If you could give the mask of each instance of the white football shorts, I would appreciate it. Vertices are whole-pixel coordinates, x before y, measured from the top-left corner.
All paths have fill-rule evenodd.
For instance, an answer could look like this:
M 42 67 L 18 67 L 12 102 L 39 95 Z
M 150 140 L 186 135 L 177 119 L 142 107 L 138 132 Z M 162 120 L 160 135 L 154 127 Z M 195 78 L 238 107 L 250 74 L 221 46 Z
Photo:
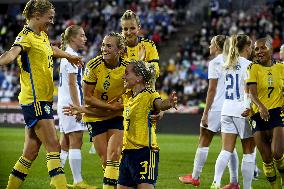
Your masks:
M 62 109 L 58 107 L 57 111 L 59 120 L 59 128 L 62 133 L 66 134 L 77 131 L 84 131 L 85 129 L 85 128 L 82 122 L 77 122 L 74 116 L 69 116 L 65 115 L 62 113 Z
M 221 121 L 220 123 L 221 117 L 221 111 L 209 111 L 208 114 L 208 126 L 205 126 L 200 124 L 200 126 L 213 132 L 215 132 L 215 133 L 220 131 L 221 127 Z
M 237 134 L 242 139 L 253 137 L 252 135 L 252 131 L 247 119 L 242 118 L 238 117 L 228 116 L 222 115 L 221 118 L 221 132 L 224 133 Z

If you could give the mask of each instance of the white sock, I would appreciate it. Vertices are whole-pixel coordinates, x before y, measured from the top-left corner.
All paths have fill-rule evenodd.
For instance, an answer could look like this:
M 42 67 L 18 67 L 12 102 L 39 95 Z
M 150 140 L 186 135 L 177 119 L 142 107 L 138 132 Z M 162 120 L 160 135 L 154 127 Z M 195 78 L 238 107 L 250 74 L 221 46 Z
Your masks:
M 216 161 L 215 166 L 214 183 L 218 186 L 222 185 L 221 184 L 222 175 L 223 175 L 225 169 L 231 157 L 232 153 L 224 150 L 222 150 L 219 155 Z
M 232 152 L 231 158 L 228 164 L 230 175 L 230 182 L 232 183 L 236 183 L 234 184 L 238 183 L 238 176 L 239 160 L 238 155 L 236 149 L 234 149 L 233 154 Z
M 61 164 L 62 168 L 64 168 L 66 161 L 68 157 L 68 152 L 61 149 L 60 156 Z
M 246 189 L 250 189 L 253 177 L 254 172 L 255 162 L 253 153 L 251 154 L 244 154 L 243 156 L 241 168 L 242 172 L 243 180 L 243 188 Z
M 81 164 L 82 160 L 81 151 L 80 149 L 69 149 L 69 162 L 73 177 L 74 182 L 75 184 L 80 182 L 83 181 L 81 173 Z
M 257 166 L 256 156 L 257 152 L 257 148 L 255 146 L 253 154 L 254 158 L 255 165 L 254 170 L 255 171 L 259 171 L 258 167 Z
M 207 159 L 209 148 L 210 147 L 199 147 L 196 152 L 194 162 L 194 166 L 193 170 L 192 175 L 193 178 L 197 179 L 199 178 L 205 163 Z

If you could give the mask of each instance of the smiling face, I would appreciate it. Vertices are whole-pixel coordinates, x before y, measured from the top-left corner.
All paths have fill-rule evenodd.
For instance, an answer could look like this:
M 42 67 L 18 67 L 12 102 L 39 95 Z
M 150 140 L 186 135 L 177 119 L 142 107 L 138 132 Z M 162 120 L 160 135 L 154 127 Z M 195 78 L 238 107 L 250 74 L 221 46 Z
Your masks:
M 258 40 L 260 41 L 256 41 L 254 45 L 254 51 L 256 58 L 261 64 L 266 66 L 267 65 L 270 63 L 271 55 L 272 55 L 272 51 L 268 46 L 264 40 Z
M 55 13 L 54 9 L 49 9 L 48 11 L 41 15 L 39 14 L 41 13 L 36 13 L 37 16 L 35 18 L 39 27 L 40 32 L 41 31 L 44 31 L 46 33 L 48 32 L 49 26 L 54 24 L 54 19 Z
M 71 37 L 71 41 L 75 43 L 77 47 L 78 50 L 83 50 L 87 41 L 87 38 L 86 38 L 84 30 L 81 27 L 78 32 L 78 34 L 74 35 L 76 36 Z
M 139 30 L 140 30 L 140 27 L 137 22 L 133 17 L 132 19 L 122 20 L 121 23 L 122 33 L 125 38 L 126 38 L 127 44 L 127 45 L 134 46 L 136 44 Z
M 134 87 L 138 82 L 139 81 L 141 81 L 141 75 L 140 77 L 136 75 L 135 71 L 134 73 L 134 68 L 133 64 L 128 64 L 126 68 L 124 78 L 123 76 L 124 82 L 124 87 L 128 89 L 133 89 Z
M 103 56 L 103 59 L 110 65 L 116 66 L 115 65 L 117 64 L 119 56 L 119 49 L 117 45 L 117 39 L 114 37 L 110 36 L 106 36 L 103 40 L 101 47 L 101 51 Z

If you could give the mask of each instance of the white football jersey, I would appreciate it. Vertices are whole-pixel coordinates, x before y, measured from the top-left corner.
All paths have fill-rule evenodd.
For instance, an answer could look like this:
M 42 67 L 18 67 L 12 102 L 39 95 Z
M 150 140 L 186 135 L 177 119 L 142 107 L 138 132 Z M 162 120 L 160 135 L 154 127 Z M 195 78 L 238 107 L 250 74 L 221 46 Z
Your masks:
M 69 83 L 69 79 L 68 74 L 73 73 L 77 74 L 77 81 L 76 86 L 80 103 L 82 104 L 83 97 L 82 88 L 82 69 L 75 66 L 73 66 L 69 63 L 67 59 L 63 58 L 65 59 L 61 59 L 60 68 L 59 78 L 58 97 L 58 106 L 62 107 L 70 104 L 72 101 L 70 94 Z M 74 55 L 78 56 L 78 53 L 74 51 L 71 47 L 67 46 L 66 50 L 65 51 L 72 55 Z
M 214 99 L 214 100 L 211 106 L 210 111 L 221 111 L 224 100 L 224 94 L 225 88 L 224 81 L 224 77 L 222 77 L 223 73 L 224 58 L 222 54 L 220 54 L 217 56 L 209 62 L 208 69 L 208 79 L 218 79 L 217 87 L 216 92 Z
M 229 70 L 225 70 L 223 75 L 225 82 L 225 98 L 222 109 L 221 115 L 225 115 L 229 116 L 240 117 L 242 118 L 241 114 L 245 109 L 244 97 L 245 85 L 245 81 L 247 78 L 247 71 L 246 73 L 247 68 L 251 62 L 243 57 L 239 57 L 235 70 L 231 69 Z

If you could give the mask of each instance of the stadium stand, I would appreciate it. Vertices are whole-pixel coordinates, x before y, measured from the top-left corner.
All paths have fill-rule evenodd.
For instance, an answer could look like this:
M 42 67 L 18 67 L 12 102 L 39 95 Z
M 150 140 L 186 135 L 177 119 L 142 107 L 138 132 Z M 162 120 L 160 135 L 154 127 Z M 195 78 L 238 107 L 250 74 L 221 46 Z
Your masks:
M 252 39 L 268 34 L 273 38 L 273 47 L 275 51 L 274 57 L 278 58 L 279 47 L 283 44 L 284 9 L 283 1 L 278 0 L 256 1 L 225 1 L 211 0 L 210 6 L 203 6 L 210 1 L 206 1 L 202 4 L 195 0 L 188 1 L 184 0 L 153 0 L 149 1 L 145 0 L 127 1 L 128 0 L 105 1 L 88 1 L 84 0 L 74 7 L 72 3 L 60 2 L 55 2 L 56 7 L 60 9 L 59 13 L 56 18 L 56 22 L 49 34 L 53 44 L 59 45 L 60 35 L 65 28 L 73 23 L 81 24 L 85 29 L 88 40 L 88 47 L 84 53 L 84 60 L 87 61 L 99 53 L 99 45 L 105 33 L 113 30 L 120 31 L 119 18 L 124 10 L 129 9 L 136 11 L 140 17 L 142 22 L 142 28 L 141 35 L 145 36 L 155 41 L 159 48 L 161 60 L 161 74 L 157 83 L 157 88 L 163 95 L 174 89 L 178 92 L 180 103 L 179 110 L 183 112 L 198 112 L 197 106 L 203 107 L 207 89 L 207 65 L 209 57 L 208 48 L 208 43 L 213 35 L 220 34 L 245 33 L 249 34 Z M 1 8 L 0 21 L 0 54 L 10 46 L 19 30 L 24 23 L 21 13 L 23 4 L 5 4 L 6 10 Z M 17 68 L 15 63 L 10 66 L 0 68 L 0 102 L 16 101 L 19 90 Z M 176 35 L 184 36 L 179 42 L 178 48 L 171 45 L 177 39 Z M 55 85 L 58 78 L 58 65 L 54 71 Z M 174 49 L 172 54 L 170 49 Z

